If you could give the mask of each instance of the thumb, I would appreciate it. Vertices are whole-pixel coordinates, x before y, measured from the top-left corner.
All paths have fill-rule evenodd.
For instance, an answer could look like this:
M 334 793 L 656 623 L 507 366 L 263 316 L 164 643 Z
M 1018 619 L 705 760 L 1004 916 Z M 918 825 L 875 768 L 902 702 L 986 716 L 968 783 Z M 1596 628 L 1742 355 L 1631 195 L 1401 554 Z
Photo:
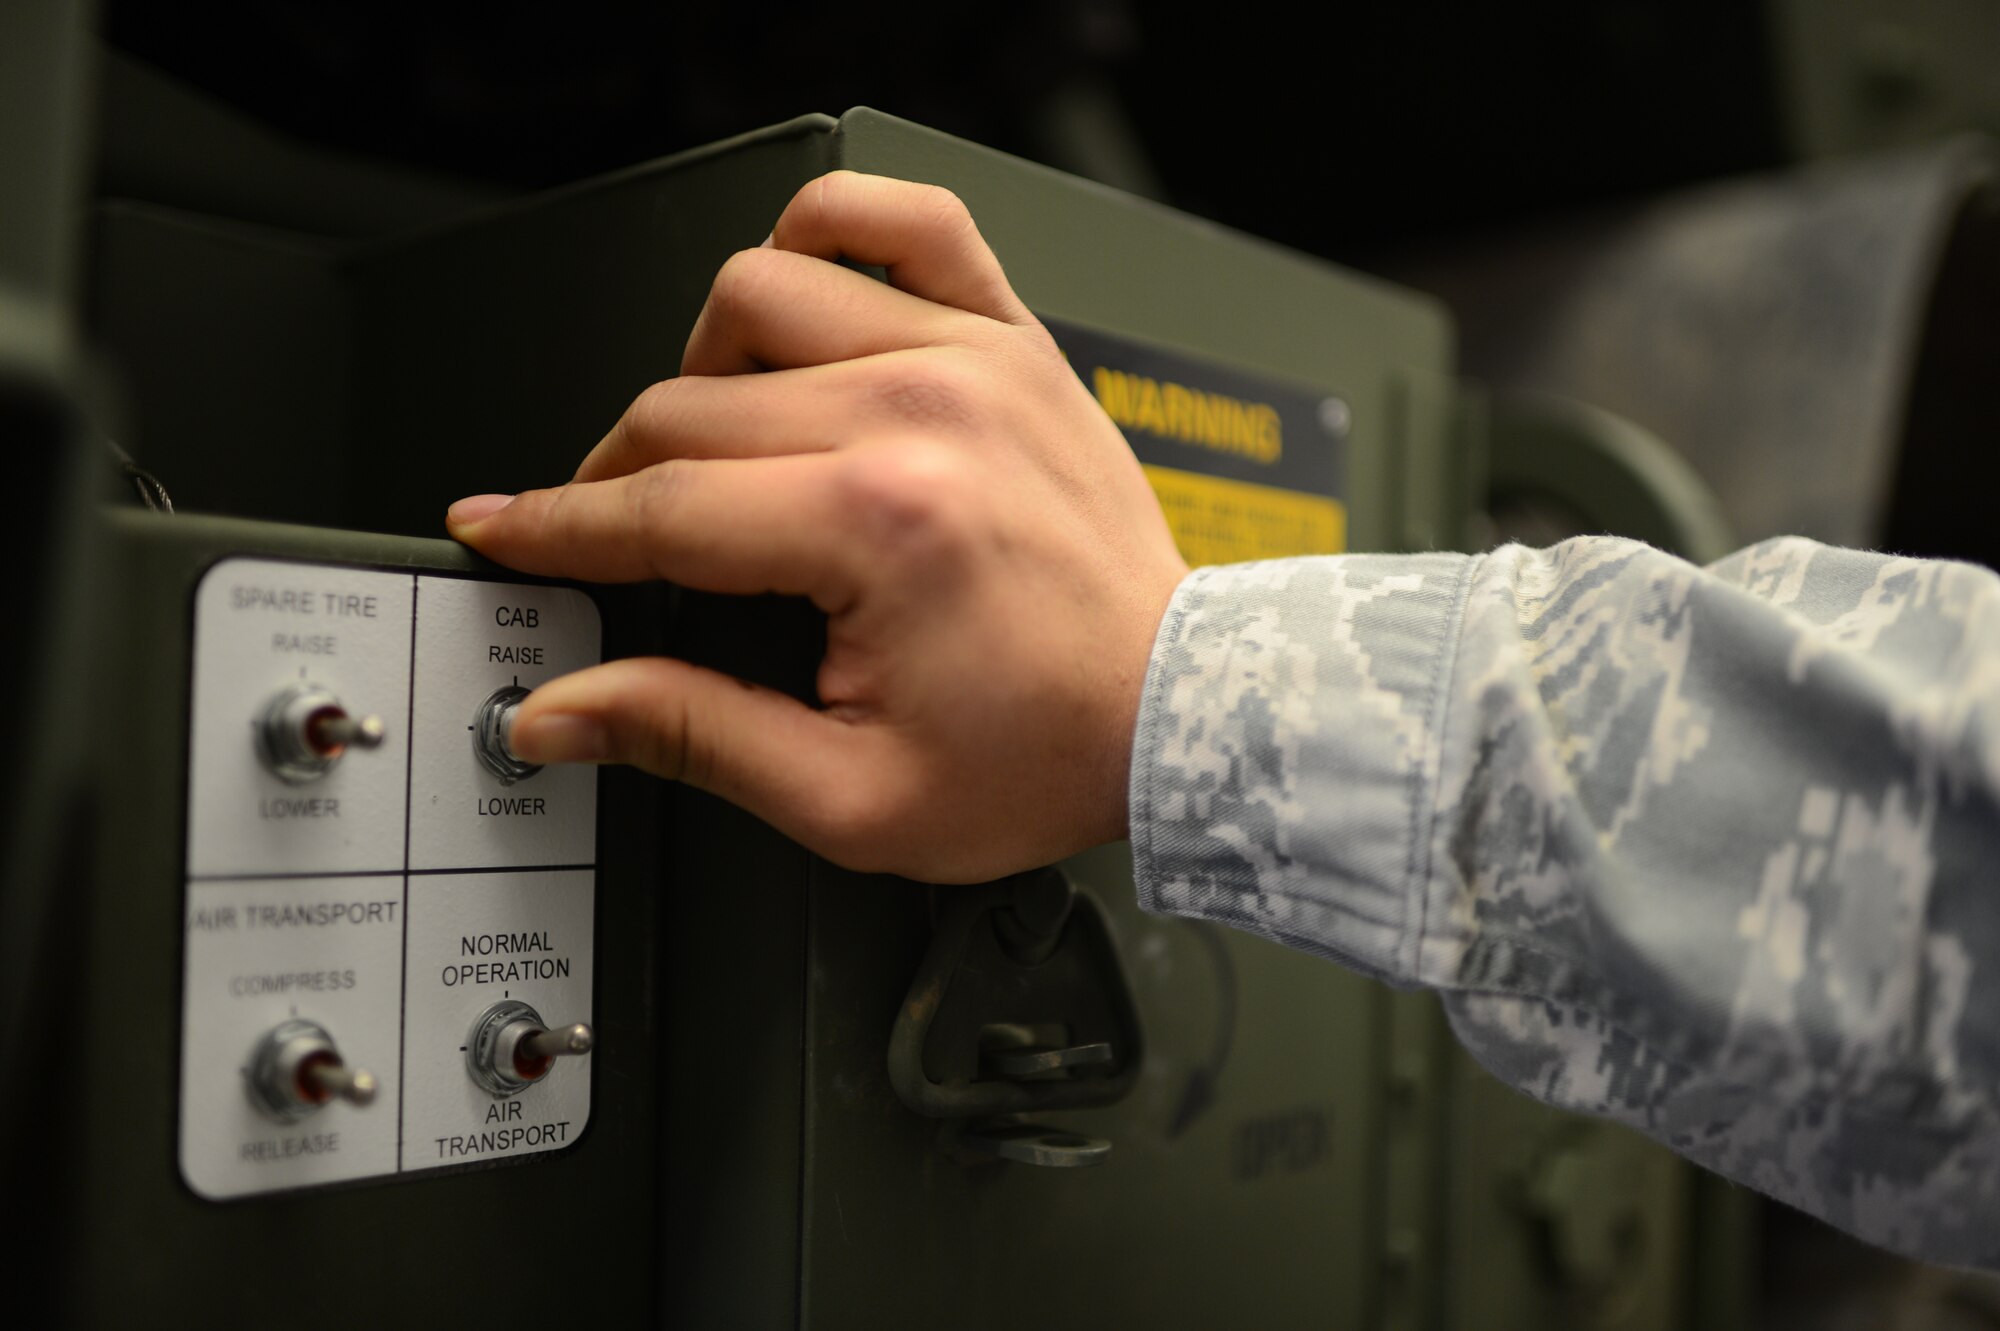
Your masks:
M 843 784 L 841 771 L 852 766 L 850 727 L 783 694 L 721 673 L 661 657 L 609 661 L 541 685 L 519 706 L 508 741 L 515 754 L 527 762 L 620 762 L 701 788 L 741 806 L 800 841 L 814 842 L 833 811 L 821 807 Z

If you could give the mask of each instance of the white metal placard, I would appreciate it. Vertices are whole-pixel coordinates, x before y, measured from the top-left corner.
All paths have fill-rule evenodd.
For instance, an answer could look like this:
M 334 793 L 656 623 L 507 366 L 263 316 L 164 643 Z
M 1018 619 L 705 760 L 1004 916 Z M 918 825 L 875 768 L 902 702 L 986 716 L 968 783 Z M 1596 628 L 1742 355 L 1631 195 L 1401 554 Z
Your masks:
M 591 1081 L 588 1052 L 594 940 L 596 769 L 535 768 L 511 759 L 494 718 L 546 681 L 601 660 L 601 626 L 594 601 L 572 588 L 241 557 L 216 564 L 197 587 L 194 604 L 179 1146 L 182 1175 L 196 1193 L 214 1200 L 556 1151 L 575 1142 L 589 1116 Z

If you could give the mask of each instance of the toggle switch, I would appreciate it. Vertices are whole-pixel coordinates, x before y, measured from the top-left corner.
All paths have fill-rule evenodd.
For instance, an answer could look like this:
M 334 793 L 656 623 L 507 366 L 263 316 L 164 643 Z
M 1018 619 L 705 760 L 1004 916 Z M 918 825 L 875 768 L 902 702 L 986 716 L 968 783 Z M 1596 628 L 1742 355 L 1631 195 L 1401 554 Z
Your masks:
M 360 1108 L 373 1102 L 379 1085 L 372 1073 L 347 1065 L 327 1030 L 312 1021 L 292 1018 L 267 1032 L 253 1051 L 248 1070 L 249 1096 L 260 1110 L 282 1121 L 294 1121 L 308 1116 L 336 1098 Z
M 578 1023 L 556 1028 L 549 1028 L 532 1007 L 516 999 L 493 1004 L 475 1023 L 466 1047 L 468 1072 L 474 1082 L 497 1097 L 512 1096 L 546 1077 L 559 1057 L 590 1054 L 595 1039 L 589 1025 Z
M 260 755 L 273 773 L 288 782 L 301 783 L 324 776 L 350 748 L 373 749 L 383 744 L 385 728 L 379 716 L 352 717 L 333 693 L 319 684 L 300 682 L 272 697 L 257 727 Z
M 515 756 L 511 748 L 511 732 L 516 711 L 520 703 L 529 696 L 530 690 L 514 684 L 497 690 L 480 704 L 475 716 L 473 734 L 475 751 L 481 763 L 506 786 L 530 778 L 543 769 L 540 765 L 525 762 Z

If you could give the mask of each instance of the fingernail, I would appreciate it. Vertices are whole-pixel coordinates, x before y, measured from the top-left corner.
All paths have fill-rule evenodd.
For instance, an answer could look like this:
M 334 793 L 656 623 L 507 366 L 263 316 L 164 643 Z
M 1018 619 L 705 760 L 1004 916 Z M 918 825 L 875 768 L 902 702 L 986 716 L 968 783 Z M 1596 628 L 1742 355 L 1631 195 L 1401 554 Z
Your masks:
M 774 246 L 775 234 L 774 232 L 766 236 L 758 248 L 770 248 Z
M 594 719 L 578 715 L 552 714 L 537 717 L 518 724 L 508 735 L 509 746 L 520 759 L 531 763 L 606 762 L 610 755 L 608 737 L 602 725 Z
M 454 525 L 468 525 L 488 518 L 510 504 L 514 500 L 514 495 L 496 494 L 487 494 L 464 498 L 451 505 L 447 514 L 447 523 Z

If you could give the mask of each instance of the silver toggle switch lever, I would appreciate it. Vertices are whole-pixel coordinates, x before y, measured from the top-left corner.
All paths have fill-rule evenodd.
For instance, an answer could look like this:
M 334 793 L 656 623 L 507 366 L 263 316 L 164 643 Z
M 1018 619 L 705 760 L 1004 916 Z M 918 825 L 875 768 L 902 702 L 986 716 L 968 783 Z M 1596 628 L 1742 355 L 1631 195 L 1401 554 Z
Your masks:
M 552 1028 L 546 1025 L 532 1007 L 515 999 L 496 1003 L 485 1011 L 475 1023 L 466 1047 L 468 1072 L 474 1082 L 495 1096 L 512 1096 L 546 1077 L 559 1057 L 587 1055 L 595 1045 L 592 1030 L 587 1024 L 578 1023 Z
M 505 786 L 530 778 L 542 770 L 541 765 L 525 762 L 515 755 L 511 746 L 512 727 L 519 704 L 529 696 L 530 690 L 513 684 L 497 690 L 482 702 L 476 711 L 473 729 L 474 748 L 480 762 Z
M 350 748 L 375 749 L 383 743 L 386 731 L 379 716 L 353 717 L 329 689 L 314 683 L 300 682 L 279 693 L 268 703 L 257 727 L 260 754 L 271 771 L 285 781 L 299 783 L 324 776 Z
M 291 1019 L 267 1032 L 253 1051 L 247 1072 L 250 1097 L 259 1109 L 280 1121 L 294 1121 L 308 1116 L 336 1098 L 361 1108 L 373 1102 L 379 1089 L 377 1079 L 367 1071 L 347 1065 L 326 1029 L 309 1020 Z

